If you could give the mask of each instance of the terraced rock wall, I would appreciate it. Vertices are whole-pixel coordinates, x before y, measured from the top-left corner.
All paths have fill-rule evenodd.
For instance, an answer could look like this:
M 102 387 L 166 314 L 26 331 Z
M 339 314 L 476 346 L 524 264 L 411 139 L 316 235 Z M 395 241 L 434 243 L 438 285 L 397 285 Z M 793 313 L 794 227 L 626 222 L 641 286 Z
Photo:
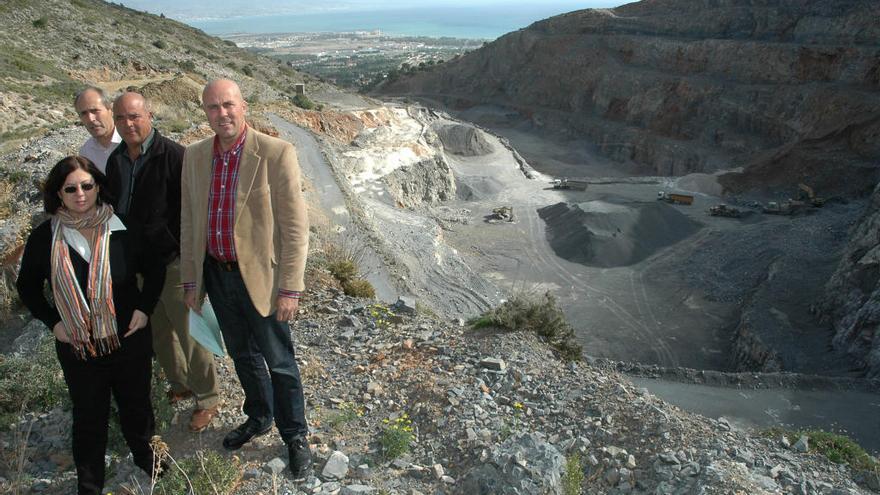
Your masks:
M 617 161 L 638 164 L 647 175 L 679 175 L 745 166 L 744 173 L 730 174 L 721 181 L 729 192 L 787 188 L 805 180 L 822 192 L 868 193 L 877 179 L 877 163 L 880 156 L 880 84 L 880 3 L 868 1 L 715 1 L 665 0 L 636 2 L 613 9 L 581 10 L 545 20 L 504 36 L 474 52 L 431 70 L 390 82 L 379 90 L 385 94 L 425 95 L 459 108 L 488 103 L 515 108 L 538 128 L 565 135 L 590 138 L 604 154 Z

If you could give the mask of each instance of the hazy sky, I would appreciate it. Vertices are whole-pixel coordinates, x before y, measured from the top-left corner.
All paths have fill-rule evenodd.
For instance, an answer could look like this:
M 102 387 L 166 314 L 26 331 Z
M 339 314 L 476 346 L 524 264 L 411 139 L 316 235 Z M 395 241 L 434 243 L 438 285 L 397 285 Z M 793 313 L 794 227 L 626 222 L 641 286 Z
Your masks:
M 537 5 L 558 7 L 558 13 L 589 8 L 613 7 L 628 2 L 609 0 L 424 0 L 419 2 L 396 0 L 386 0 L 379 2 L 375 0 L 326 0 L 321 2 L 297 0 L 120 0 L 128 7 L 157 14 L 162 13 L 169 17 L 184 21 L 198 19 L 276 14 L 310 13 L 325 12 L 337 10 L 342 11 L 383 10 L 391 9 L 429 7 L 459 7 Z

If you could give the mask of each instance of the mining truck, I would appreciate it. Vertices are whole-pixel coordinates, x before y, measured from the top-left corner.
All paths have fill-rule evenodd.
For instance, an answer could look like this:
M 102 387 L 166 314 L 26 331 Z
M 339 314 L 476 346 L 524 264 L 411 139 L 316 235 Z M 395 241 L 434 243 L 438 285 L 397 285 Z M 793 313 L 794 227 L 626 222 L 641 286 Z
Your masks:
M 738 208 L 732 207 L 725 204 L 712 205 L 708 210 L 708 214 L 711 216 L 720 216 L 724 217 L 737 218 L 741 217 L 742 213 Z
M 669 203 L 677 204 L 690 205 L 694 202 L 694 196 L 674 193 L 670 193 L 665 191 L 659 191 L 658 194 L 657 200 L 665 201 Z
M 565 178 L 551 180 L 551 184 L 554 189 L 567 189 L 583 191 L 587 189 L 588 185 L 588 181 L 584 180 Z

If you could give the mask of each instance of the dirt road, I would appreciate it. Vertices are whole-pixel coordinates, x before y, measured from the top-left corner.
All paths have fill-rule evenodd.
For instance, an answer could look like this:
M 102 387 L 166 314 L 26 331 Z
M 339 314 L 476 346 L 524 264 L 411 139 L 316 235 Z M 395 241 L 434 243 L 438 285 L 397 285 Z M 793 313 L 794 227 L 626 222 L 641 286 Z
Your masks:
M 330 218 L 334 230 L 345 236 L 344 232 L 351 234 L 350 242 L 358 242 L 362 235 L 352 220 L 343 195 L 333 176 L 332 171 L 321 153 L 318 143 L 308 131 L 289 122 L 274 114 L 269 116 L 270 120 L 280 133 L 280 137 L 294 144 L 297 150 L 297 155 L 303 174 L 310 179 L 315 188 L 314 198 Z M 392 278 L 378 255 L 366 242 L 361 242 L 363 257 L 360 268 L 363 274 L 376 290 L 378 299 L 387 302 L 395 302 L 400 294 L 392 282 Z

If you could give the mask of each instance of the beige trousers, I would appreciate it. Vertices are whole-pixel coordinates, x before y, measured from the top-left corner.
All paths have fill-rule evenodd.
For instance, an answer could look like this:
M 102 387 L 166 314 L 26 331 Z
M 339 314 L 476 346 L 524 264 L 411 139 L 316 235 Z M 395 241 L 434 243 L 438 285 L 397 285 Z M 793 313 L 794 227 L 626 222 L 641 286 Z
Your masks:
M 199 344 L 189 335 L 188 323 L 188 310 L 183 301 L 183 291 L 180 285 L 180 263 L 178 259 L 168 265 L 165 284 L 159 301 L 151 318 L 154 352 L 159 363 L 163 369 L 173 391 L 179 393 L 190 389 L 195 396 L 198 410 L 216 406 L 219 402 L 217 378 L 212 353 Z

